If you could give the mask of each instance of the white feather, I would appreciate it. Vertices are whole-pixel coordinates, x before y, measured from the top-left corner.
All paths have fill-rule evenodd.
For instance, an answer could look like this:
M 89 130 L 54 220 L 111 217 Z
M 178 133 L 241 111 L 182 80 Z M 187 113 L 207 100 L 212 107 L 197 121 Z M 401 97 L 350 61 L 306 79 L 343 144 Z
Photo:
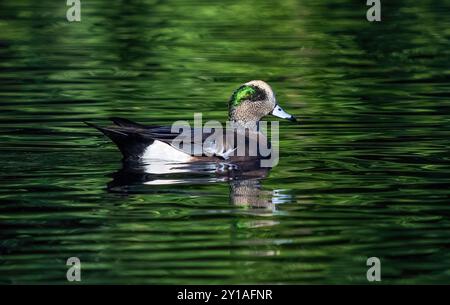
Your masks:
M 192 158 L 190 155 L 179 150 L 166 143 L 156 140 L 152 144 L 148 146 L 141 157 L 143 159 L 148 159 L 165 160 L 181 162 L 189 162 Z
M 227 151 L 223 146 L 223 144 L 219 146 L 215 140 L 214 139 L 211 143 L 207 143 L 210 145 L 204 145 L 204 152 L 209 156 L 210 156 L 214 155 L 219 156 L 226 160 L 230 157 L 237 148 L 231 149 L 233 148 L 229 148 Z

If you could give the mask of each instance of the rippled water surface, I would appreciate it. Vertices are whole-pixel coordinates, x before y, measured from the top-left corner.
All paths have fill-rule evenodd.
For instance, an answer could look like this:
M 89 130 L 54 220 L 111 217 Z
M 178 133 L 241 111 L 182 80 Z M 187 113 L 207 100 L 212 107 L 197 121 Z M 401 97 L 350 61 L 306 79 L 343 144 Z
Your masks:
M 66 258 L 76 256 L 82 261 L 82 283 L 185 283 L 366 283 L 367 257 L 381 258 L 383 283 L 448 283 L 450 279 L 450 100 L 450 36 L 450 1 L 383 1 L 381 23 L 367 23 L 365 1 L 228 1 L 218 5 L 208 1 L 82 1 L 82 20 L 78 23 L 67 23 L 65 1 L 0 1 L 0 283 L 66 283 Z M 114 115 L 152 124 L 169 124 L 178 119 L 192 120 L 194 112 L 203 112 L 204 119 L 225 120 L 229 95 L 238 85 L 252 79 L 264 79 L 272 85 L 283 108 L 299 117 L 300 126 L 280 121 L 281 163 L 267 173 L 235 179 L 218 178 L 207 171 L 146 176 L 122 169 L 120 152 L 105 137 L 82 123 L 86 120 L 104 125 Z

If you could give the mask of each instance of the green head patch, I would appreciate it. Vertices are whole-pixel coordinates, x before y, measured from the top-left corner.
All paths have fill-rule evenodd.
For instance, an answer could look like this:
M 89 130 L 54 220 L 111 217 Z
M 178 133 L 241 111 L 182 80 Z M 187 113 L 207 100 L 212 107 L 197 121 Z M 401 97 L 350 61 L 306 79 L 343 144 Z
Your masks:
M 257 90 L 252 86 L 246 85 L 242 85 L 244 86 L 239 87 L 233 94 L 230 101 L 233 106 L 235 107 L 239 105 L 242 101 L 247 100 L 252 100 L 252 96 L 256 95 Z

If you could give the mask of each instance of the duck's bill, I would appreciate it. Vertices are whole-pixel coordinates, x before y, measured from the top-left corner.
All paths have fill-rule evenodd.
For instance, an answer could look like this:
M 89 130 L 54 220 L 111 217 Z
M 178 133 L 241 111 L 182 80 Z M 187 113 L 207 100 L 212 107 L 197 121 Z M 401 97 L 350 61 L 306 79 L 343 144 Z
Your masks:
M 276 105 L 274 109 L 272 110 L 271 114 L 277 117 L 281 118 L 286 119 L 292 122 L 297 122 L 297 119 L 292 115 L 283 110 L 279 105 Z

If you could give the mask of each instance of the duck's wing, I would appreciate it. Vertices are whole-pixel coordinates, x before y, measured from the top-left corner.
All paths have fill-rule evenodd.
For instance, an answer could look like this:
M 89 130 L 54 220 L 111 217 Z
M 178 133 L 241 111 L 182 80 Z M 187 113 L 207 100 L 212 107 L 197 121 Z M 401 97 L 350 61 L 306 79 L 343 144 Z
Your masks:
M 183 129 L 183 126 L 173 128 L 170 126 L 154 126 L 142 125 L 125 119 L 115 118 L 113 120 L 116 126 L 101 127 L 93 123 L 85 122 L 88 126 L 95 128 L 100 131 L 114 142 L 121 152 L 125 160 L 140 158 L 144 153 L 148 147 L 158 141 L 165 143 L 191 156 L 203 156 L 203 143 L 213 132 L 206 132 L 201 129 Z
M 148 136 L 155 140 L 164 142 L 179 150 L 192 156 L 217 157 L 226 160 L 232 157 L 237 157 L 244 160 L 251 158 L 268 157 L 271 153 L 271 146 L 269 141 L 262 133 L 258 132 L 247 131 L 243 133 L 234 130 L 218 129 L 186 128 L 183 126 L 174 126 L 172 127 L 164 126 L 147 128 Z
M 156 140 L 170 145 L 176 149 L 192 156 L 215 156 L 223 159 L 227 159 L 235 154 L 236 148 L 239 140 L 235 133 L 228 133 L 223 129 L 217 131 L 213 128 L 207 130 L 200 128 L 186 128 L 186 126 L 166 126 L 144 125 L 125 119 L 116 117 L 110 119 L 117 125 L 109 127 L 101 127 L 91 123 L 86 124 L 99 130 L 113 141 L 118 147 L 122 153 L 125 159 L 136 158 L 141 157 L 145 150 Z M 258 143 L 251 145 L 257 139 L 247 134 L 240 140 L 245 141 L 247 149 L 253 147 L 259 149 Z M 251 154 L 246 150 L 245 155 L 259 156 L 259 152 Z
M 227 159 L 235 149 L 233 142 L 228 140 L 225 131 L 221 129 L 216 131 L 215 129 L 208 130 L 200 128 L 186 128 L 186 126 L 158 126 L 156 127 L 147 127 L 145 130 L 145 135 L 150 137 L 155 140 L 163 142 L 189 155 L 199 157 L 219 157 L 223 159 Z
M 166 143 L 177 149 L 182 151 L 190 155 L 201 156 L 218 156 L 226 160 L 235 149 L 234 141 L 230 141 L 229 136 L 231 135 L 227 135 L 225 130 L 219 131 L 217 135 L 214 128 L 207 130 L 199 128 L 190 128 L 186 131 L 182 126 L 166 126 L 144 125 L 119 117 L 112 117 L 111 119 L 117 126 L 141 129 L 145 129 L 152 138 Z

